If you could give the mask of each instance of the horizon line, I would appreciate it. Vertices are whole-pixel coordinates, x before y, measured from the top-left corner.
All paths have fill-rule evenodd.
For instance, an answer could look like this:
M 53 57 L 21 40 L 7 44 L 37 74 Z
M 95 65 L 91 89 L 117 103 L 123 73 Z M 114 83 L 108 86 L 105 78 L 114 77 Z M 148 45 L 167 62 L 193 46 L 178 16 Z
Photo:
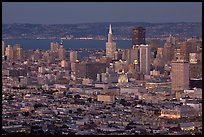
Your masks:
M 68 25 L 66 24 L 70 25 L 85 24 L 93 24 L 108 23 L 145 23 L 154 24 L 158 24 L 162 23 L 160 24 L 171 23 L 203 23 L 201 22 L 191 22 L 185 21 L 171 22 L 141 22 L 127 21 L 117 21 L 119 22 L 115 21 L 114 22 L 108 21 L 104 21 L 106 22 L 89 22 L 75 23 L 52 23 L 54 24 L 46 23 L 29 23 L 23 22 L 17 23 L 19 22 L 9 23 L 2 23 L 2 25 L 3 25 L 7 24 L 5 25 L 20 24 L 28 24 L 43 25 L 66 25 L 64 24 Z

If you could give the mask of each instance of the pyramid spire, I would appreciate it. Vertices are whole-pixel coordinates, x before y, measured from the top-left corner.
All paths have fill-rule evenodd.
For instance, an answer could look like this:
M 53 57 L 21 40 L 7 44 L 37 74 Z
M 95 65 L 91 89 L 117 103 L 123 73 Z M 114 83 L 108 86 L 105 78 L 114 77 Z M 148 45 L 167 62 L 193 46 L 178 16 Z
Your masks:
M 109 30 L 109 34 L 112 34 L 112 30 L 111 25 L 110 23 Z

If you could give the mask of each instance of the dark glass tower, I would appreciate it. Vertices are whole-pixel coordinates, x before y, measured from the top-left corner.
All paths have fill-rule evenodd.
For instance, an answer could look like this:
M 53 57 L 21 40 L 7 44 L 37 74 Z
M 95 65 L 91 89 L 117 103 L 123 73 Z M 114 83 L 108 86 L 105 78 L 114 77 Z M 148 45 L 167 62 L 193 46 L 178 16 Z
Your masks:
M 145 37 L 145 29 L 142 27 L 135 27 L 134 29 L 133 27 L 132 34 L 132 46 L 137 45 L 143 44 L 144 46 L 146 44 Z

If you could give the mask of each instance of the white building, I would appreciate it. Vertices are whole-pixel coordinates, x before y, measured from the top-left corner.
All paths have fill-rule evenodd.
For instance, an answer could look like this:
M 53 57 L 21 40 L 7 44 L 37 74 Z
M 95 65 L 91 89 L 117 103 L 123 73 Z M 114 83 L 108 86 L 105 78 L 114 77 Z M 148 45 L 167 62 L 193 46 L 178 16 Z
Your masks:
M 145 45 L 141 44 L 143 45 L 138 45 L 139 47 L 139 56 L 140 64 L 139 62 L 140 66 L 140 72 L 143 74 L 150 74 L 150 47 L 149 45 Z
M 108 38 L 108 42 L 106 42 L 106 57 L 108 57 L 112 59 L 114 59 L 114 54 L 116 50 L 116 44 L 117 43 L 113 42 L 112 33 L 111 25 L 110 23 Z

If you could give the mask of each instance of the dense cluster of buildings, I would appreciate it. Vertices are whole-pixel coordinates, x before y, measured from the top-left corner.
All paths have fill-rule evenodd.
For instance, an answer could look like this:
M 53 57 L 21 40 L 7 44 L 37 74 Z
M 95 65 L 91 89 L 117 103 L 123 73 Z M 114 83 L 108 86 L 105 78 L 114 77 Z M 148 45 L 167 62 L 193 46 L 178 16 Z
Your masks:
M 105 56 L 102 52 L 100 56 L 91 56 L 85 59 L 79 57 L 77 51 L 71 50 L 67 53 L 62 40 L 60 44 L 54 42 L 50 43 L 50 50 L 32 50 L 24 51 L 20 44 L 6 46 L 2 40 L 2 99 L 3 109 L 2 114 L 3 134 L 19 133 L 32 134 L 80 134 L 84 135 L 89 134 L 122 134 L 126 135 L 133 134 L 161 134 L 172 135 L 201 134 L 202 130 L 202 86 L 200 82 L 202 82 L 202 42 L 199 38 L 193 37 L 181 42 L 170 34 L 162 48 L 157 41 L 147 44 L 145 38 L 145 29 L 141 27 L 137 27 L 132 30 L 132 47 L 128 49 L 117 49 L 117 43 L 113 41 L 113 32 L 110 24 L 106 45 Z

